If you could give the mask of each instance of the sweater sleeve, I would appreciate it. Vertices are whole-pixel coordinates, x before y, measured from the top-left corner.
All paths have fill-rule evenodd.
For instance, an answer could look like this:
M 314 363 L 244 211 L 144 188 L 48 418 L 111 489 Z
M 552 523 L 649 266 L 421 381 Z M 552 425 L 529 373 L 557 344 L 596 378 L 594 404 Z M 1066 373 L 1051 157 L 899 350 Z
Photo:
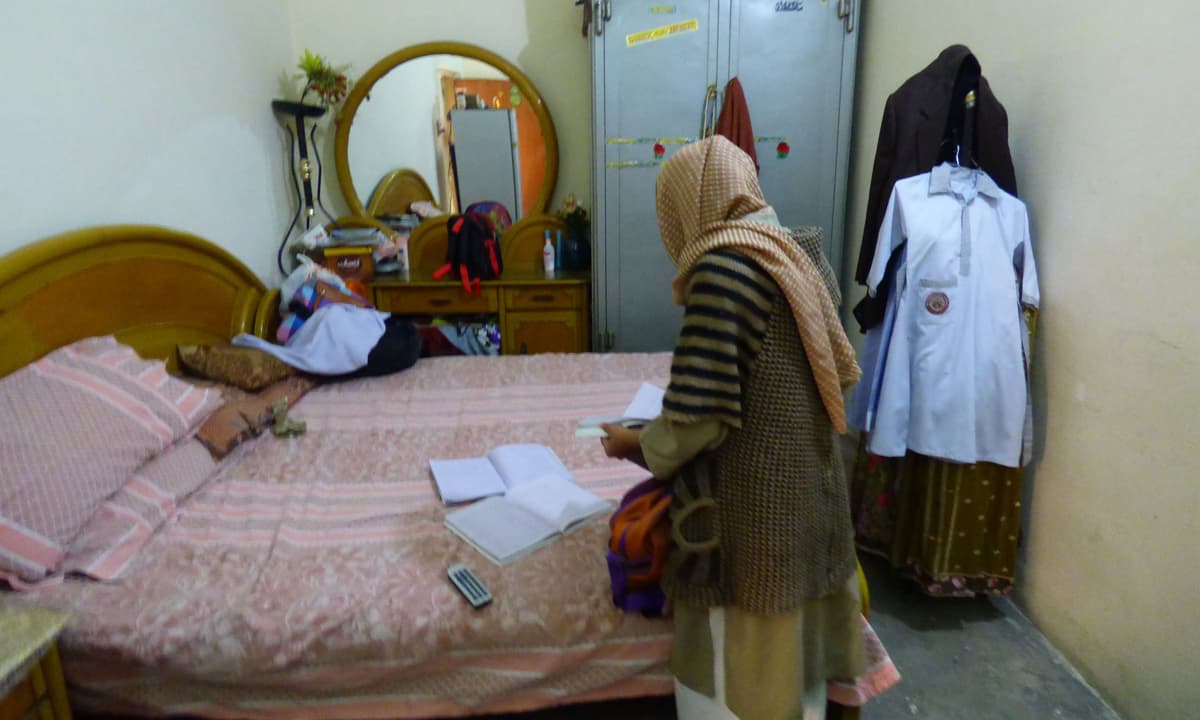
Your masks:
M 663 415 L 674 422 L 691 423 L 715 418 L 734 427 L 741 427 L 743 382 L 748 377 L 761 346 L 770 314 L 778 289 L 773 280 L 753 261 L 734 252 L 722 251 L 708 254 L 698 263 L 690 278 L 683 324 L 673 355 L 670 382 L 663 401 Z

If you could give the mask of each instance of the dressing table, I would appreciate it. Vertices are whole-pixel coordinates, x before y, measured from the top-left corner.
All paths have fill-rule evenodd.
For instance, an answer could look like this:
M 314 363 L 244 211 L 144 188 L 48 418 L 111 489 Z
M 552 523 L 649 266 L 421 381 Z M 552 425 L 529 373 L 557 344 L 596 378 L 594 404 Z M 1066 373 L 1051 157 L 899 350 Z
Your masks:
M 447 241 L 446 217 L 433 217 L 420 224 L 409 237 L 409 272 L 402 274 L 378 273 L 367 288 L 379 310 L 415 317 L 496 317 L 501 331 L 501 353 L 586 352 L 590 345 L 590 271 L 545 273 L 542 269 L 542 248 L 547 230 L 553 238 L 566 227 L 558 217 L 546 213 L 557 180 L 558 152 L 554 123 L 536 87 L 516 66 L 488 50 L 461 42 L 436 42 L 411 46 L 385 57 L 369 69 L 350 91 L 339 117 L 335 137 L 335 168 L 351 216 L 337 220 L 337 226 L 390 228 L 382 222 L 383 216 L 407 211 L 414 201 L 426 201 L 452 215 L 477 201 L 503 201 L 514 221 L 499 239 L 505 269 L 498 279 L 484 282 L 472 293 L 453 280 L 433 280 L 433 272 L 444 263 Z M 496 124 L 497 132 L 481 127 Z

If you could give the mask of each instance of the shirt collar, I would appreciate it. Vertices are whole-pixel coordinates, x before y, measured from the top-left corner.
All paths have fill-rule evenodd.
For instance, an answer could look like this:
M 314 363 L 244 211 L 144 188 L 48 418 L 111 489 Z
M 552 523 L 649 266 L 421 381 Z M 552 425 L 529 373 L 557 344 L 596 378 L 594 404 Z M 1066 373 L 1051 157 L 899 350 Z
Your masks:
M 930 178 L 929 191 L 931 195 L 940 193 L 949 194 L 958 194 L 953 191 L 951 184 L 952 175 L 957 174 L 973 173 L 976 177 L 976 191 L 980 194 L 986 195 L 994 199 L 1000 199 L 1003 193 L 992 178 L 982 170 L 957 167 L 947 162 L 943 162 L 932 169 Z

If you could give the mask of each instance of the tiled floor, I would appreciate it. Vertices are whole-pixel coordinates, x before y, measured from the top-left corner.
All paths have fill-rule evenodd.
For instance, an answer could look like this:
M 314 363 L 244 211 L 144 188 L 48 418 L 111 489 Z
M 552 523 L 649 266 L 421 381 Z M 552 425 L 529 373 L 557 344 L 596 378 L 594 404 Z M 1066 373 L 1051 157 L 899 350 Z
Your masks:
M 914 586 L 892 576 L 883 562 L 863 557 L 872 593 L 872 622 L 904 678 L 898 686 L 866 707 L 862 716 L 868 720 L 916 719 L 935 720 L 1120 720 L 1009 601 L 985 599 L 931 599 L 917 592 Z M 501 716 L 507 720 L 665 720 L 676 717 L 669 697 L 636 701 L 562 708 L 523 716 Z

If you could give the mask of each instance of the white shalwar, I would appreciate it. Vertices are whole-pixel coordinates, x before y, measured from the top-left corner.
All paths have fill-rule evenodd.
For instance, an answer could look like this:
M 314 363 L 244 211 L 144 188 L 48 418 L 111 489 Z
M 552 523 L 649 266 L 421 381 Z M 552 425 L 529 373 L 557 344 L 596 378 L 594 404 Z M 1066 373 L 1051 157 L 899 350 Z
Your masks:
M 989 462 L 1018 468 L 1028 448 L 1029 389 L 1027 380 L 1028 334 L 1020 306 L 1038 306 L 1039 292 L 1025 203 L 999 188 L 985 171 L 942 164 L 929 172 L 896 182 L 880 230 L 868 281 L 868 290 L 874 297 L 895 248 L 905 245 L 904 263 L 896 269 L 899 286 L 893 331 L 888 341 L 868 446 L 870 453 L 888 457 L 903 457 L 908 450 L 959 463 Z

